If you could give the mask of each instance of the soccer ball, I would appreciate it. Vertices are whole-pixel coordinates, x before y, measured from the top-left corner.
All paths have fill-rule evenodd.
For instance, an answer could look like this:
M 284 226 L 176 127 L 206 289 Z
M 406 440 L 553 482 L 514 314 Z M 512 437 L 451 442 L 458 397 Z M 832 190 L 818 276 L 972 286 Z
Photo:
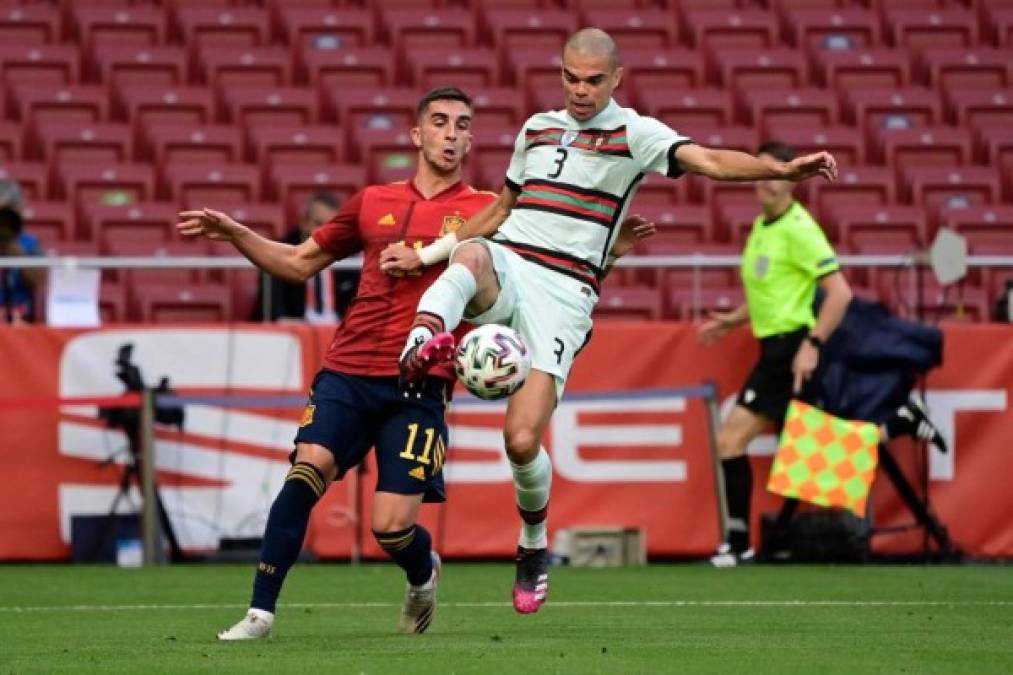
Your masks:
M 530 370 L 530 352 L 517 332 L 508 327 L 488 323 L 471 330 L 460 342 L 455 355 L 455 369 L 458 379 L 473 394 L 481 399 L 492 400 L 508 397 L 522 386 Z

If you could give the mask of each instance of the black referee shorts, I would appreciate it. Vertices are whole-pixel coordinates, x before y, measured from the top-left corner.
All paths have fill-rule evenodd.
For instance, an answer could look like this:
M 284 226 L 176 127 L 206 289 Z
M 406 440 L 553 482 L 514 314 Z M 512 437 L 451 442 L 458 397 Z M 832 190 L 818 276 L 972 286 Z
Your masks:
M 794 379 L 792 365 L 798 349 L 810 331 L 807 327 L 794 331 L 760 339 L 760 357 L 747 379 L 737 399 L 738 404 L 774 422 L 779 431 L 783 425 L 788 405 L 793 397 L 812 404 L 818 403 L 818 384 L 819 368 L 803 386 L 800 394 L 796 396 L 793 391 Z

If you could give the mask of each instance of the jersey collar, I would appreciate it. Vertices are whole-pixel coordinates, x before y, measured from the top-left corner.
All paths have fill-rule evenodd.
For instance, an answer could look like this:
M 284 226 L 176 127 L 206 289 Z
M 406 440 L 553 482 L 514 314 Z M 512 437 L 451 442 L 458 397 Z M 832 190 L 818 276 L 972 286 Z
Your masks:
M 440 192 L 427 199 L 418 189 L 415 184 L 414 177 L 406 183 L 412 195 L 420 201 L 436 201 L 450 199 L 456 196 L 466 188 L 465 183 L 461 180 L 449 186 Z
M 578 128 L 587 129 L 591 129 L 598 128 L 604 125 L 608 125 L 611 120 L 618 116 L 620 108 L 614 98 L 610 98 L 610 100 L 606 107 L 593 117 L 583 122 L 577 120 L 570 115 L 569 112 L 565 112 L 566 117 L 569 122 L 576 125 Z

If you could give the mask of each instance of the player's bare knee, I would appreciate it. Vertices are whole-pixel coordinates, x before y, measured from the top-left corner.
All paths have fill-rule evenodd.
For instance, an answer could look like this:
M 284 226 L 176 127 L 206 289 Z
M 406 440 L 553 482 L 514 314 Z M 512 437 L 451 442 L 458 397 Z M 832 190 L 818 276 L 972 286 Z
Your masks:
M 374 534 L 383 533 L 398 532 L 412 527 L 415 523 L 415 519 L 414 514 L 408 513 L 387 512 L 387 513 L 373 515 L 371 524 Z
M 748 445 L 749 439 L 742 437 L 742 434 L 735 430 L 723 429 L 719 431 L 717 438 L 717 446 L 718 454 L 721 459 L 731 459 L 737 457 L 744 456 Z
M 451 258 L 451 262 L 461 264 L 468 268 L 472 273 L 479 282 L 491 267 L 491 261 L 488 251 L 484 245 L 476 242 L 464 242 L 455 248 Z
M 326 448 L 320 445 L 309 443 L 297 443 L 296 448 L 294 462 L 308 463 L 315 467 L 324 477 L 328 484 L 336 478 L 337 470 L 333 453 Z
M 526 464 L 534 460 L 540 450 L 540 437 L 531 429 L 522 427 L 513 429 L 507 428 L 504 432 L 505 447 L 509 459 L 516 464 Z

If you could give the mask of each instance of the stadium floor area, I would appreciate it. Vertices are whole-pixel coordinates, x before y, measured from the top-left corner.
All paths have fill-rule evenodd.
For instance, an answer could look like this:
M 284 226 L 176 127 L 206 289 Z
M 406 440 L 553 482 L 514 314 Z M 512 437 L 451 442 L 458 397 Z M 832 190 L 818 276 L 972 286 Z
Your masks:
M 958 673 L 1008 673 L 1013 662 L 1013 566 L 901 566 L 747 567 L 719 571 L 700 564 L 610 569 L 554 568 L 548 604 L 536 616 L 517 616 L 509 605 L 512 565 L 451 563 L 444 567 L 438 612 L 429 634 L 407 637 L 396 632 L 404 580 L 394 565 L 300 565 L 290 574 L 271 639 L 254 643 L 218 643 L 214 633 L 242 617 L 252 578 L 252 566 L 212 565 L 129 570 L 86 566 L 0 566 L 0 673 L 106 672 L 437 673 Z

